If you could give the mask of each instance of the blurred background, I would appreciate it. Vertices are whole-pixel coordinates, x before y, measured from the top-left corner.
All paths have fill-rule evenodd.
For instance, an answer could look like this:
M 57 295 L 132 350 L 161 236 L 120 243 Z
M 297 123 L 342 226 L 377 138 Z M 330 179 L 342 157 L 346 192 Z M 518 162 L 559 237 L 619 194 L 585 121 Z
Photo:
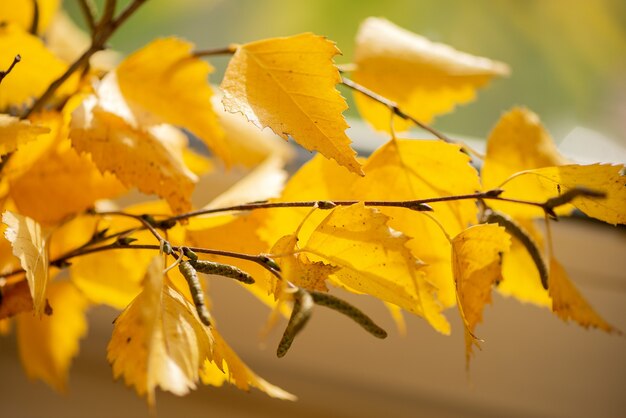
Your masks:
M 391 332 L 386 341 L 375 340 L 345 319 L 320 308 L 285 358 L 277 360 L 274 353 L 281 331 L 274 332 L 263 344 L 257 338 L 269 311 L 239 287 L 221 280 L 212 287 L 214 313 L 227 340 L 248 364 L 264 378 L 300 396 L 297 403 L 275 401 L 256 391 L 247 394 L 234 389 L 203 387 L 184 399 L 159 392 L 156 416 L 313 417 L 622 417 L 626 416 L 626 338 L 565 324 L 548 311 L 496 295 L 477 333 L 486 341 L 473 360 L 470 374 L 465 371 L 462 327 L 455 312 L 448 312 L 453 328 L 451 337 L 440 336 L 417 317 L 407 317 L 408 336 L 400 337 L 383 306 L 376 301 L 352 295 L 346 296 Z M 361 21 L 368 16 L 383 16 L 403 27 L 460 50 L 506 62 L 513 68 L 511 78 L 498 80 L 478 93 L 478 100 L 436 120 L 435 126 L 448 132 L 484 139 L 503 111 L 522 104 L 537 112 L 558 142 L 576 132 L 582 144 L 576 151 L 581 159 L 609 143 L 626 148 L 626 3 L 622 0 L 418 0 L 318 0 L 314 1 L 260 0 L 150 0 L 110 42 L 113 48 L 129 53 L 158 36 L 179 35 L 194 42 L 201 49 L 311 31 L 336 41 L 344 55 L 336 61 L 350 63 L 355 33 Z M 20 366 L 13 340 L 0 341 L 0 417 L 144 417 L 152 416 L 145 403 L 121 382 L 112 383 L 111 369 L 106 360 L 106 347 L 117 312 L 102 307 L 90 311 L 90 330 L 71 371 L 69 394 L 59 395 L 40 382 L 29 382 Z M 609 322 L 626 331 L 626 236 L 623 229 L 571 220 L 555 223 L 554 238 L 557 255 L 584 295 Z M 218 70 L 211 80 L 218 84 L 228 58 L 216 57 L 210 61 Z M 65 0 L 65 7 L 79 24 L 83 25 L 75 0 Z M 352 109 L 347 116 L 359 117 Z
M 484 139 L 502 112 L 516 105 L 523 105 L 538 113 L 558 143 L 575 128 L 581 126 L 595 131 L 626 147 L 626 3 L 622 0 L 472 0 L 326 0 L 304 1 L 267 0 L 150 0 L 128 25 L 121 28 L 110 44 L 115 48 L 128 53 L 139 48 L 157 36 L 178 35 L 194 42 L 200 48 L 223 47 L 233 42 L 242 43 L 270 37 L 286 36 L 308 31 L 323 35 L 336 42 L 344 55 L 336 60 L 344 64 L 352 61 L 355 34 L 361 21 L 370 16 L 385 17 L 400 26 L 436 41 L 446 43 L 462 51 L 502 61 L 510 65 L 512 72 L 510 78 L 495 81 L 485 89 L 479 90 L 477 102 L 458 108 L 456 112 L 437 118 L 435 126 L 448 132 Z M 210 59 L 218 70 L 211 80 L 218 84 L 227 61 L 226 57 Z M 78 23 L 83 24 L 75 0 L 65 0 L 64 4 Z M 348 116 L 357 116 L 356 110 L 349 110 Z

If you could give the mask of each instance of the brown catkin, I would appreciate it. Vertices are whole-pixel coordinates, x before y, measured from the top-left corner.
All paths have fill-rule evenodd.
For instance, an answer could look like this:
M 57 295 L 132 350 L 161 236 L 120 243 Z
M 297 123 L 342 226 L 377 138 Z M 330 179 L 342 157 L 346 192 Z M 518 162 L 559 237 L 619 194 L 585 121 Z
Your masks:
M 485 217 L 485 221 L 488 223 L 495 223 L 505 228 L 506 231 L 522 243 L 531 257 L 538 270 L 541 282 L 544 289 L 548 289 L 548 278 L 549 274 L 547 266 L 539 248 L 535 242 L 526 231 L 511 218 L 503 213 L 489 210 Z
M 357 308 L 345 301 L 341 299 L 326 293 L 316 292 L 311 292 L 311 295 L 315 304 L 327 307 L 345 315 L 349 317 L 353 320 L 369 333 L 378 338 L 387 338 L 387 332 L 376 324 L 364 313 Z
M 314 304 L 312 296 L 306 291 L 299 289 L 294 296 L 294 306 L 288 323 L 277 349 L 277 355 L 279 358 L 284 356 L 287 352 L 292 344 L 296 336 L 303 328 L 310 318 Z
M 202 260 L 190 260 L 189 263 L 194 267 L 196 271 L 206 274 L 212 274 L 232 278 L 246 284 L 252 284 L 256 282 L 249 274 L 234 266 L 225 264 Z
M 197 275 L 196 271 L 189 261 L 184 261 L 178 264 L 179 270 L 187 282 L 190 290 L 195 307 L 201 322 L 207 326 L 211 326 L 210 315 L 205 305 L 204 294 Z

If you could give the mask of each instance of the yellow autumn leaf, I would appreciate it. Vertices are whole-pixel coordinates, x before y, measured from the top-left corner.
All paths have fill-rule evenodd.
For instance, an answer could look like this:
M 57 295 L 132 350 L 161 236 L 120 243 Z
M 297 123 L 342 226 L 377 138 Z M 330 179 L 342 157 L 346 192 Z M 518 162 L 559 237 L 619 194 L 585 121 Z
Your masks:
M 311 256 L 311 261 L 324 261 L 341 268 L 332 275 L 335 281 L 349 288 L 399 306 L 408 311 L 423 317 L 439 332 L 449 334 L 450 326 L 441 312 L 442 307 L 436 296 L 437 289 L 427 280 L 421 270 L 423 263 L 412 255 L 407 245 L 410 238 L 388 227 L 389 217 L 372 208 L 366 207 L 362 204 L 356 204 L 348 207 L 337 207 L 317 226 L 301 249 Z
M 357 182 L 353 189 L 354 197 L 372 200 L 408 200 L 433 197 L 468 194 L 481 189 L 477 172 L 470 164 L 470 158 L 459 150 L 458 146 L 436 141 L 397 139 L 389 142 L 372 154 L 364 166 L 366 176 Z M 434 211 L 428 215 L 403 208 L 381 208 L 381 211 L 391 218 L 389 226 L 413 238 L 407 244 L 413 255 L 425 263 L 423 270 L 427 277 L 439 290 L 439 298 L 446 307 L 453 306 L 456 302 L 451 266 L 450 244 L 447 237 L 441 230 L 439 225 L 443 226 L 447 234 L 454 236 L 471 224 L 476 223 L 476 207 L 473 201 L 467 200 L 432 203 Z
M 149 125 L 150 116 L 138 112 L 127 104 L 119 90 L 115 75 L 110 73 L 100 82 L 95 94 L 85 99 L 72 115 L 70 138 L 74 147 L 80 152 L 90 153 L 93 162 L 102 172 L 111 171 L 127 187 L 137 187 L 142 193 L 155 194 L 167 200 L 175 214 L 191 210 L 191 197 L 197 178 L 184 164 L 181 150 L 187 146 L 187 138 L 183 133 L 169 124 Z
M 129 104 L 138 106 L 150 113 L 163 122 L 183 127 L 187 129 L 203 140 L 212 152 L 228 163 L 230 159 L 223 138 L 223 134 L 212 106 L 211 99 L 213 92 L 208 82 L 208 76 L 214 69 L 200 58 L 193 55 L 194 44 L 172 37 L 154 40 L 146 46 L 125 59 L 116 70 L 120 91 Z
M 555 314 L 565 321 L 572 320 L 585 328 L 594 327 L 610 333 L 620 332 L 607 322 L 595 311 L 570 280 L 565 270 L 562 266 L 556 259 L 552 258 L 550 262 L 549 294 L 552 300 L 552 309 Z
M 82 211 L 92 206 L 97 200 L 116 197 L 126 191 L 122 184 L 115 177 L 109 173 L 102 174 L 86 154 L 80 155 L 71 147 L 71 142 L 67 139 L 69 119 L 64 118 L 62 114 L 50 112 L 45 118 L 65 119 L 65 121 L 55 121 L 50 124 L 55 127 L 53 131 L 57 136 L 54 145 L 45 153 L 27 170 L 18 177 L 11 180 L 10 185 L 10 194 L 21 213 L 45 224 L 55 223 L 69 216 Z
M 233 165 L 239 164 L 247 167 L 252 168 L 271 157 L 275 157 L 283 161 L 287 161 L 293 158 L 295 154 L 295 149 L 272 131 L 267 129 L 261 130 L 249 122 L 244 115 L 237 113 L 231 113 L 226 111 L 221 101 L 222 95 L 215 94 L 212 99 L 213 107 L 214 111 L 217 115 L 219 124 L 222 128 L 224 132 L 224 141 L 232 160 Z
M 29 312 L 32 316 L 33 305 L 33 301 L 30 293 L 30 289 L 27 280 L 21 280 L 13 284 L 6 284 L 2 286 L 2 300 L 0 304 L 0 321 L 14 316 L 23 312 Z
M 0 21 L 14 23 L 18 25 L 23 29 L 27 31 L 31 30 L 33 26 L 33 20 L 35 15 L 34 5 L 35 1 L 29 0 L 20 0 L 22 1 L 8 2 L 4 1 L 0 3 Z M 37 33 L 41 33 L 45 31 L 53 17 L 59 8 L 61 0 L 37 0 L 36 2 L 38 7 L 37 12 Z
M 27 120 L 21 120 L 18 118 L 10 115 L 0 114 L 0 156 L 14 151 L 21 145 L 35 140 L 40 135 L 50 132 L 50 128 L 32 123 Z
M 542 168 L 524 171 L 514 175 L 501 184 L 505 192 L 500 196 L 510 198 L 542 202 L 560 195 L 578 186 L 584 187 L 592 190 L 607 193 L 605 198 L 582 196 L 574 198 L 571 204 L 589 216 L 614 225 L 619 224 L 626 224 L 626 167 L 622 164 L 607 164 L 577 165 L 573 164 L 563 166 Z M 535 207 L 535 212 L 530 212 L 527 205 L 519 205 L 507 207 L 509 215 L 521 217 L 527 217 L 531 215 L 542 216 L 543 210 Z
M 342 81 L 340 75 L 332 60 L 339 51 L 334 43 L 321 36 L 307 33 L 289 37 L 268 39 L 246 44 L 238 47 L 228 66 L 221 85 L 224 95 L 222 100 L 226 110 L 233 113 L 240 112 L 261 129 L 269 127 L 278 135 L 287 140 L 289 136 L 306 149 L 319 152 L 356 173 L 361 173 L 361 168 L 350 145 L 351 141 L 344 132 L 348 127 L 342 113 L 348 106 L 334 86 Z
M 134 387 L 139 395 L 146 396 L 149 404 L 155 405 L 155 391 L 157 387 L 181 396 L 194 389 L 199 378 L 199 371 L 206 358 L 210 358 L 212 339 L 209 329 L 202 324 L 197 316 L 194 306 L 164 281 L 164 263 L 162 257 L 157 255 L 149 265 L 144 281 L 144 289 L 122 313 L 116 320 L 112 337 L 107 350 L 107 359 L 112 365 L 115 378 L 123 377 L 127 385 Z
M 254 373 L 237 355 L 225 341 L 214 327 L 211 332 L 214 339 L 213 347 L 212 358 L 205 361 L 203 369 L 201 371 L 200 376 L 204 384 L 216 386 L 221 386 L 226 380 L 241 390 L 248 390 L 250 386 L 255 387 L 272 397 L 285 400 L 295 401 L 296 397 L 280 388 L 269 383 Z
M 292 254 L 300 249 L 297 246 L 298 239 L 296 235 L 288 235 L 278 240 L 269 253 L 279 255 L 276 260 L 281 269 L 281 274 L 282 280 L 276 285 L 284 285 L 288 281 L 299 287 L 309 290 L 320 291 L 328 291 L 326 281 L 330 275 L 338 271 L 340 267 L 320 262 L 312 262 L 304 253 Z M 280 293 L 281 289 L 275 289 L 274 293 L 277 297 Z
M 509 236 L 502 227 L 492 224 L 484 224 L 482 225 L 475 225 L 455 236 L 452 242 L 452 264 L 457 293 L 459 311 L 463 320 L 465 329 L 466 363 L 468 368 L 474 345 L 479 346 L 478 341 L 474 334 L 477 324 L 481 322 L 484 306 L 491 302 L 491 291 L 493 286 L 502 279 L 501 264 L 502 255 L 509 250 L 510 242 Z
M 67 65 L 47 50 L 43 43 L 39 38 L 28 33 L 24 29 L 12 24 L 0 26 L 0 66 L 4 69 L 11 63 L 16 55 L 21 55 L 21 61 L 3 81 L 0 91 L 0 109 L 4 109 L 10 106 L 21 106 L 29 103 L 35 98 L 40 96 L 48 88 L 49 84 L 65 72 Z M 75 74 L 56 91 L 57 97 L 70 93 L 75 89 L 79 74 Z M 13 7 L 14 2 L 4 3 Z
M 403 111 L 424 123 L 430 122 L 435 116 L 449 112 L 458 104 L 462 104 L 472 101 L 475 97 L 475 90 L 487 84 L 493 77 L 509 75 L 509 68 L 504 64 L 458 51 L 444 44 L 434 43 L 423 37 L 403 29 L 384 19 L 370 17 L 361 24 L 356 39 L 355 61 L 357 68 L 353 75 L 354 81 L 397 103 Z M 385 106 L 363 95 L 358 94 L 354 97 L 362 117 L 379 130 L 389 130 L 391 111 Z M 403 131 L 409 127 L 409 122 L 394 116 L 394 129 Z
M 48 257 L 45 238 L 40 225 L 30 218 L 9 211 L 5 211 L 2 217 L 2 221 L 7 227 L 4 234 L 6 239 L 11 243 L 14 255 L 19 258 L 21 266 L 25 271 L 30 290 L 31 296 L 33 300 L 34 312 L 39 315 L 43 313 L 46 303 L 46 299 L 48 280 Z
M 568 160 L 560 154 L 551 136 L 542 124 L 536 114 L 524 108 L 514 108 L 502 116 L 490 134 L 487 143 L 487 151 L 481 171 L 481 178 L 484 190 L 498 189 L 503 182 L 515 173 L 532 169 L 569 164 Z M 490 206 L 503 212 L 520 216 L 539 216 L 543 213 L 536 208 L 507 202 L 491 201 Z M 571 211 L 571 206 L 559 208 L 559 213 L 565 214 Z M 537 190 L 527 189 L 528 195 L 535 194 Z M 508 191 L 502 196 L 507 196 Z M 533 186 L 529 183 L 527 187 Z
M 56 390 L 63 392 L 67 389 L 68 374 L 72 359 L 79 353 L 79 340 L 87 333 L 87 323 L 85 315 L 88 304 L 85 298 L 69 281 L 51 282 L 48 291 L 49 302 L 52 308 L 52 314 L 39 317 L 29 313 L 23 313 L 17 317 L 17 340 L 21 361 L 27 375 L 31 378 L 41 379 Z
M 552 303 L 547 290 L 543 288 L 539 272 L 533 260 L 528 251 L 518 239 L 512 237 L 511 246 L 510 251 L 504 254 L 502 262 L 502 273 L 503 281 L 498 285 L 497 289 L 498 293 L 507 296 L 511 296 L 521 301 L 535 304 L 539 306 L 550 307 Z M 529 236 L 537 245 L 540 250 L 544 248 L 544 239 L 541 233 L 534 225 L 532 219 L 517 219 L 516 222 Z

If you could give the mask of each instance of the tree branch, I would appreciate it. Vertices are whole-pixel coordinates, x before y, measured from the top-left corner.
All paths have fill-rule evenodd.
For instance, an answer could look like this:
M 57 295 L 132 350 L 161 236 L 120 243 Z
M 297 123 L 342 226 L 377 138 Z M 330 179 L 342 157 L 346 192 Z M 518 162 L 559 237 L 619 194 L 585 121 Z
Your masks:
M 82 13 L 87 25 L 90 30 L 92 37 L 95 33 L 96 25 L 95 16 L 97 15 L 97 11 L 94 3 L 90 0 L 78 0 L 79 5 Z
M 43 107 L 53 95 L 56 91 L 69 77 L 86 64 L 93 54 L 103 49 L 107 41 L 113 34 L 138 8 L 144 4 L 147 0 L 135 0 L 125 8 L 116 19 L 112 18 L 105 22 L 101 20 L 98 26 L 97 31 L 94 35 L 90 46 L 60 77 L 51 83 L 47 89 L 35 102 L 29 110 L 22 116 L 26 118 Z
M 12 71 L 16 64 L 20 62 L 21 61 L 21 57 L 19 54 L 15 56 L 12 63 L 7 70 L 3 71 L 0 71 L 0 83 L 2 83 L 3 79 Z

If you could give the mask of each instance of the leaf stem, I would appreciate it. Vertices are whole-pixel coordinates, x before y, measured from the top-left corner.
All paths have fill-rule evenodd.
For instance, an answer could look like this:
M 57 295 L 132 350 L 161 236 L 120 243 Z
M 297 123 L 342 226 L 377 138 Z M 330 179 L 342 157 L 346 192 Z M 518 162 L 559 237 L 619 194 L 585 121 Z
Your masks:
M 234 54 L 237 50 L 239 46 L 236 44 L 231 44 L 226 47 L 207 49 L 195 51 L 192 54 L 192 56 L 197 57 L 204 57 L 209 56 Z
M 21 57 L 19 54 L 15 56 L 12 63 L 7 70 L 3 71 L 0 71 L 0 83 L 2 83 L 3 79 L 12 71 L 16 64 L 20 62 L 21 61 Z

